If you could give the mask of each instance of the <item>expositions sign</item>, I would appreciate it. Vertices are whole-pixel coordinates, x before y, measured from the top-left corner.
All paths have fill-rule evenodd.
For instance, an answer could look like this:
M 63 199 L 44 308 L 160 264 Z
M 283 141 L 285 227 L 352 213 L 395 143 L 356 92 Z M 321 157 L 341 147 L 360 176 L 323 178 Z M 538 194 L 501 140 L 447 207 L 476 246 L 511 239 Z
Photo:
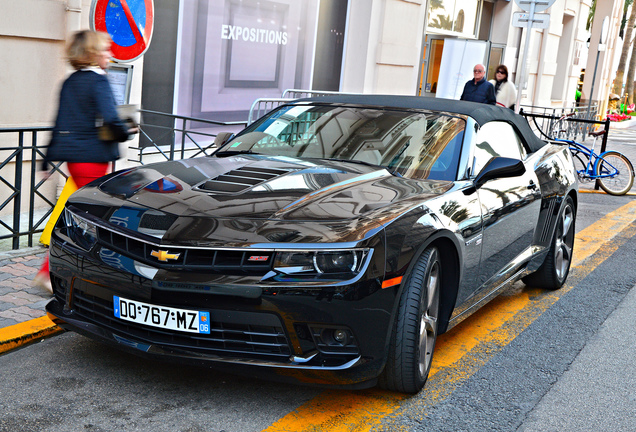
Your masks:
M 93 0 L 90 17 L 92 30 L 107 32 L 113 40 L 112 48 L 113 58 L 120 61 L 132 61 L 144 54 L 150 43 L 152 36 L 154 24 L 154 7 L 153 0 Z

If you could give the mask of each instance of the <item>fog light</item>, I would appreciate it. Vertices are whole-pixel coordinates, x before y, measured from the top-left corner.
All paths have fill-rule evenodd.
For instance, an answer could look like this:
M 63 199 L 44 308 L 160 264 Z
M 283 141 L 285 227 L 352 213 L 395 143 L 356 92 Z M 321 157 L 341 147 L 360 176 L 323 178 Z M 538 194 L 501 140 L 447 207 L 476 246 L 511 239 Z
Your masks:
M 338 329 L 337 329 L 333 331 L 333 337 L 335 341 L 343 345 L 346 345 L 348 341 L 348 335 L 346 330 Z

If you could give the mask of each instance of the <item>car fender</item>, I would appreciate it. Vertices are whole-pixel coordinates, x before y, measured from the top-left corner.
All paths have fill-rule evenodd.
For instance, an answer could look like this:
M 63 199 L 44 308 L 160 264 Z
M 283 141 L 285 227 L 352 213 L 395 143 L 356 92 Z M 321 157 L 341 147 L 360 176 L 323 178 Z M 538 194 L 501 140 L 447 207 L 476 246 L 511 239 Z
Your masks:
M 388 275 L 384 278 L 402 277 L 402 283 L 389 289 L 395 289 L 395 300 L 391 312 L 390 325 L 385 336 L 385 353 L 388 353 L 392 333 L 395 325 L 400 299 L 406 282 L 414 267 L 417 260 L 431 244 L 439 245 L 443 260 L 454 260 L 452 265 L 456 271 L 452 273 L 453 277 L 445 280 L 445 290 L 442 286 L 440 301 L 440 316 L 438 334 L 443 333 L 446 329 L 455 304 L 461 275 L 462 261 L 460 252 L 461 248 L 457 235 L 450 230 L 441 226 L 440 222 L 434 214 L 429 213 L 422 216 L 416 220 L 417 224 L 430 228 L 426 239 L 420 240 L 418 236 L 412 235 L 405 236 L 402 250 L 408 250 L 412 251 L 406 264 L 398 276 Z M 412 224 L 412 232 L 416 232 L 416 224 Z

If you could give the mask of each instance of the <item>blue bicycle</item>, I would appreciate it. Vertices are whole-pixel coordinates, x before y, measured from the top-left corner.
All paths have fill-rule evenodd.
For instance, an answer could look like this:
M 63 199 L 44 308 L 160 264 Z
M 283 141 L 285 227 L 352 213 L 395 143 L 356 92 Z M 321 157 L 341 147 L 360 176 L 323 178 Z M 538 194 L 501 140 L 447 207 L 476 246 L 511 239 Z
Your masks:
M 573 157 L 573 162 L 580 182 L 589 182 L 598 180 L 600 187 L 608 194 L 617 196 L 624 195 L 632 188 L 634 181 L 634 170 L 632 164 L 626 156 L 619 152 L 611 150 L 598 154 L 594 152 L 597 138 L 605 133 L 605 130 L 594 132 L 590 132 L 589 135 L 595 137 L 591 149 L 582 144 L 570 139 L 558 138 L 554 138 L 555 141 L 563 142 L 568 144 Z

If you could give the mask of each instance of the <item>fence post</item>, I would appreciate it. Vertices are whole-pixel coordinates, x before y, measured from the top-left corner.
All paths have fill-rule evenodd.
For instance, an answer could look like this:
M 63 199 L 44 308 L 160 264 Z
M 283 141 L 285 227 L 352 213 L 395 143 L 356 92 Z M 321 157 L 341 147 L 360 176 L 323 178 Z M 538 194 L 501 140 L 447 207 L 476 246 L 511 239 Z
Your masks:
M 184 117 L 182 125 L 182 129 L 181 134 L 182 134 L 181 151 L 181 159 L 184 159 L 185 157 L 185 150 L 186 132 L 186 121 L 187 121 Z
M 16 157 L 15 170 L 15 184 L 16 194 L 14 197 L 13 228 L 14 236 L 12 240 L 12 249 L 19 249 L 20 231 L 20 220 L 21 202 L 22 180 L 22 167 L 23 159 L 24 137 L 24 131 L 19 131 L 18 150 Z
M 603 135 L 601 148 L 600 153 L 602 153 L 606 151 L 607 142 L 610 128 L 610 121 L 607 117 L 604 123 L 604 128 L 605 132 Z
M 37 131 L 31 131 L 32 135 L 32 142 L 31 161 L 30 168 L 31 166 L 30 180 L 31 184 L 29 197 L 30 201 L 29 208 L 29 223 L 28 246 L 32 248 L 33 244 L 34 219 L 35 197 L 36 174 L 37 170 Z

